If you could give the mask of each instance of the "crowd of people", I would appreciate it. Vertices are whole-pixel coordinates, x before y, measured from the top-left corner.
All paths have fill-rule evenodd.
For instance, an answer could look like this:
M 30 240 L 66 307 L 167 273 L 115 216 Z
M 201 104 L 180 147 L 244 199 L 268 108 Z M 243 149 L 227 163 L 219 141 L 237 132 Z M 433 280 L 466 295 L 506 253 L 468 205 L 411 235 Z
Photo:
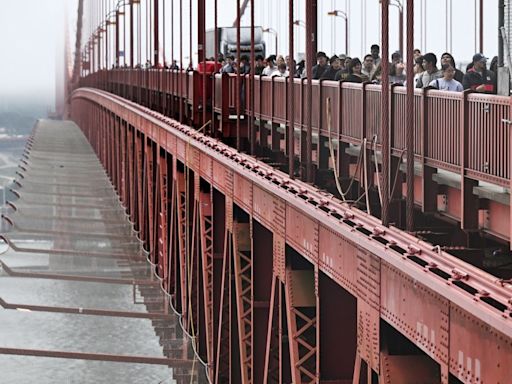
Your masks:
M 461 92 L 469 89 L 477 92 L 494 94 L 497 90 L 497 57 L 493 58 L 488 69 L 487 64 L 488 59 L 482 53 L 476 53 L 465 69 L 465 73 L 458 69 L 454 58 L 451 53 L 446 52 L 442 54 L 439 62 L 436 55 L 430 52 L 423 55 L 420 50 L 414 49 L 414 87 L 419 88 L 431 88 L 446 91 Z M 312 78 L 316 80 L 323 80 L 342 81 L 356 83 L 370 82 L 380 84 L 383 77 L 380 53 L 380 47 L 376 43 L 370 47 L 370 52 L 364 56 L 362 61 L 356 57 L 352 58 L 345 54 L 335 55 L 328 57 L 325 52 L 318 52 L 315 57 L 317 62 L 312 68 Z M 307 78 L 307 73 L 305 59 L 297 62 L 281 55 L 271 55 L 265 58 L 261 55 L 256 55 L 254 71 L 255 75 L 303 78 Z M 216 59 L 212 57 L 206 60 L 216 63 L 216 71 L 223 73 L 241 74 L 245 75 L 251 73 L 250 57 L 245 54 L 241 56 L 239 64 L 233 55 L 219 55 Z M 406 65 L 403 60 L 401 52 L 396 51 L 390 57 L 388 77 L 390 84 L 394 84 L 407 86 Z M 172 64 L 168 64 L 152 66 L 149 60 L 145 66 L 137 65 L 136 68 L 153 68 L 175 70 L 180 69 L 175 59 Z M 187 71 L 195 69 L 189 64 Z
M 431 88 L 447 91 L 461 92 L 467 89 L 484 93 L 496 93 L 496 77 L 497 57 L 493 59 L 488 70 L 487 65 L 488 59 L 481 53 L 475 54 L 464 72 L 457 68 L 454 57 L 448 51 L 442 54 L 439 62 L 437 56 L 433 53 L 422 54 L 417 48 L 414 52 L 414 87 L 419 88 Z M 378 84 L 382 81 L 383 76 L 379 46 L 375 44 L 370 47 L 370 53 L 364 56 L 362 61 L 356 57 L 352 58 L 344 54 L 336 55 L 329 57 L 323 52 L 317 52 L 316 57 L 317 63 L 312 68 L 312 78 L 318 80 L 331 80 L 357 83 L 370 82 Z M 254 72 L 257 75 L 286 77 L 305 78 L 307 74 L 304 59 L 297 63 L 288 57 L 272 55 L 266 58 L 257 54 Z M 390 83 L 407 86 L 406 77 L 406 66 L 399 51 L 392 53 L 388 76 Z M 233 55 L 218 58 L 219 66 L 219 72 L 247 74 L 251 72 L 248 56 L 242 56 L 239 66 Z

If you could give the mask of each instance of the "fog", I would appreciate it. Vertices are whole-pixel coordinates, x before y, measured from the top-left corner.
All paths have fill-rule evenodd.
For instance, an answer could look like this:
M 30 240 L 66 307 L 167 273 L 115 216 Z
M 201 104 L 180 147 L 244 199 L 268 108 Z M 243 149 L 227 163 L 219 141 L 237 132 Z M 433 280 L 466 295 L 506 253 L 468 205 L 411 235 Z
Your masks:
M 73 38 L 75 34 L 77 0 L 0 0 L 0 107 L 19 99 L 42 99 L 52 110 L 55 97 L 56 71 L 62 74 L 64 65 L 63 51 L 64 14 L 68 14 L 68 28 L 70 39 L 70 50 L 74 49 Z M 475 42 L 475 0 L 453 0 L 452 37 L 447 40 L 445 10 L 446 0 L 416 0 L 415 45 L 424 52 L 432 51 L 439 55 L 446 50 L 451 50 L 457 60 L 461 62 L 468 62 L 477 48 Z M 350 43 L 349 52 L 353 57 L 367 53 L 370 44 L 379 42 L 379 0 L 325 0 L 319 2 L 319 48 L 329 54 L 345 52 L 344 21 L 341 17 L 327 17 L 327 12 L 334 9 L 348 10 L 350 17 L 349 27 Z M 257 25 L 275 29 L 278 33 L 279 53 L 287 54 L 288 46 L 287 1 L 256 0 L 255 15 Z M 484 53 L 490 58 L 497 53 L 497 0 L 486 0 L 484 31 L 485 35 Z M 219 0 L 219 26 L 232 25 L 236 17 L 236 0 Z M 198 51 L 195 43 L 189 51 L 189 0 L 183 0 L 183 56 L 187 58 Z M 390 8 L 390 53 L 398 48 L 398 14 L 396 6 Z M 170 50 L 171 26 L 170 17 L 171 0 L 160 0 L 167 5 L 165 47 L 166 55 L 165 60 L 169 61 L 171 54 Z M 304 52 L 305 29 L 295 26 L 295 53 Z M 175 5 L 174 42 L 174 58 L 179 57 L 178 25 L 178 6 Z M 294 18 L 304 20 L 304 0 L 295 0 L 296 8 Z M 213 1 L 207 0 L 207 28 L 213 28 Z M 264 34 L 269 53 L 275 51 L 275 36 Z M 422 25 L 421 3 L 426 5 L 427 24 Z M 196 21 L 197 0 L 192 0 L 193 21 Z M 249 10 L 242 19 L 242 25 L 249 25 Z M 86 21 L 84 41 L 87 41 L 90 23 Z M 362 31 L 363 21 L 362 14 L 366 14 L 366 33 Z M 197 28 L 192 28 L 193 39 L 197 39 Z M 146 62 L 143 48 L 141 62 Z M 116 1 L 111 0 L 112 7 Z
M 66 4 L 70 13 L 68 20 L 70 24 L 70 33 L 75 30 L 71 24 L 76 11 L 76 5 L 74 0 L 26 0 L 20 1 L 0 0 L 0 37 L 1 41 L 0 70 L 0 104 L 5 110 L 5 104 L 16 104 L 22 101 L 42 103 L 46 104 L 49 108 L 53 108 L 55 95 L 55 75 L 57 62 L 62 68 L 64 63 L 63 44 Z
M 434 52 L 438 57 L 447 50 L 453 54 L 458 63 L 468 63 L 472 58 L 473 54 L 479 50 L 475 25 L 478 17 L 478 0 L 415 0 L 414 46 L 424 52 Z M 345 45 L 345 22 L 343 18 L 328 16 L 328 12 L 334 10 L 348 11 L 349 17 L 349 55 L 361 57 L 368 52 L 371 44 L 380 42 L 380 0 L 319 0 L 318 5 L 318 48 L 329 55 L 347 53 Z M 285 55 L 288 51 L 288 0 L 255 0 L 255 24 L 267 28 L 271 28 L 277 31 L 279 53 Z M 498 54 L 498 0 L 485 0 L 484 17 L 484 54 L 490 58 Z M 236 19 L 236 0 L 218 0 L 218 26 L 231 26 Z M 399 49 L 398 38 L 398 7 L 390 6 L 390 54 Z M 189 59 L 189 0 L 183 0 L 183 51 L 183 57 Z M 305 53 L 305 28 L 295 26 L 295 54 Z M 206 0 L 206 28 L 214 28 L 214 1 Z M 305 20 L 305 0 L 295 0 L 294 20 Z M 275 35 L 265 33 L 264 38 L 269 52 L 275 53 Z M 250 7 L 242 19 L 242 25 L 250 25 Z M 174 51 L 174 58 L 179 57 L 179 42 L 175 38 Z M 452 3 L 452 17 L 446 17 L 446 4 Z M 178 24 L 179 6 L 175 4 L 175 23 Z M 192 28 L 193 42 L 197 37 L 197 28 Z M 197 52 L 197 45 L 192 45 L 192 56 Z M 167 30 L 169 42 L 171 28 L 168 24 Z M 196 0 L 192 0 L 193 9 L 197 9 Z M 174 34 L 178 36 L 179 30 L 175 24 Z M 167 61 L 171 54 L 167 48 Z M 404 14 L 404 35 L 406 27 Z M 404 5 L 407 0 L 400 0 Z M 193 22 L 198 19 L 194 15 Z M 427 22 L 421 22 L 425 17 Z

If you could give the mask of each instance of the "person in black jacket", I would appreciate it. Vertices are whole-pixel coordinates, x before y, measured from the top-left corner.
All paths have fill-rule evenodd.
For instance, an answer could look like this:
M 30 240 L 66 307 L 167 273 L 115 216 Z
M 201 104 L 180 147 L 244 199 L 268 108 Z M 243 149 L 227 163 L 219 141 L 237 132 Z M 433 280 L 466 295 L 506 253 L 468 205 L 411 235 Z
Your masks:
M 256 55 L 255 60 L 256 60 L 255 71 L 255 75 L 262 75 L 265 66 L 263 62 L 264 60 L 263 56 L 259 54 L 260 55 Z
M 323 75 L 319 78 L 322 80 L 335 80 L 337 74 L 341 69 L 341 62 L 337 55 L 335 55 L 330 58 L 330 65 L 328 69 L 324 71 Z
M 359 58 L 355 58 L 350 61 L 348 68 L 349 74 L 345 81 L 347 82 L 358 83 L 362 83 L 368 81 L 368 78 L 364 75 L 362 73 L 362 64 Z
M 453 57 L 450 53 L 446 52 L 442 54 L 441 59 L 441 66 L 445 65 L 449 65 L 455 69 L 455 75 L 454 79 L 461 83 L 462 83 L 464 75 L 464 73 L 458 69 L 456 67 L 455 61 Z
M 313 67 L 312 70 L 312 75 L 313 79 L 318 80 L 328 68 L 328 58 L 325 53 L 321 51 L 317 53 L 317 62 L 318 64 Z
M 480 53 L 478 53 L 473 56 L 473 67 L 464 75 L 463 80 L 463 85 L 464 89 L 470 89 L 482 93 L 496 94 L 496 79 L 494 73 L 486 68 L 487 58 Z

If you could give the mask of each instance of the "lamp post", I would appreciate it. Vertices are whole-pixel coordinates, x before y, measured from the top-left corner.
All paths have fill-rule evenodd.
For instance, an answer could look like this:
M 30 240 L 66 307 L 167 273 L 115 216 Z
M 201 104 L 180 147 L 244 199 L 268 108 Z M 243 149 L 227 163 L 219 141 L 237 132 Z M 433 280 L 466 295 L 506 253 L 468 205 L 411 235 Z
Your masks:
M 108 41 L 109 26 L 114 25 L 116 25 L 116 20 L 112 21 L 111 20 L 112 15 L 116 15 L 116 11 L 110 11 L 106 16 L 105 21 L 104 19 L 105 27 L 105 63 L 107 71 L 109 68 L 109 39 Z
M 399 50 L 402 56 L 404 55 L 403 46 L 404 40 L 404 36 L 403 31 L 404 33 L 403 22 L 403 5 L 401 0 L 390 0 L 389 4 L 398 8 L 399 14 Z
M 278 48 L 278 34 L 276 30 L 272 28 L 266 28 L 262 30 L 262 32 L 272 34 L 275 36 L 275 50 L 276 55 L 279 53 Z
M 304 21 L 299 19 L 294 21 L 293 20 L 293 25 L 299 27 L 303 27 L 305 30 L 306 25 Z M 297 36 L 297 54 L 299 54 L 300 50 L 300 33 L 298 33 Z
M 133 3 L 128 0 L 119 0 L 116 5 L 115 16 L 116 14 L 116 64 L 120 66 L 121 65 L 120 60 L 120 18 L 121 16 L 125 17 L 125 11 L 120 9 L 127 5 L 131 5 Z M 123 42 L 123 59 L 125 65 L 126 63 L 126 49 L 125 42 Z M 126 22 L 125 18 L 123 20 L 123 26 Z M 129 53 L 132 55 L 132 52 Z M 132 26 L 129 27 L 132 28 Z
M 328 12 L 327 15 L 332 16 L 340 17 L 344 19 L 345 21 L 345 49 L 347 56 L 349 53 L 349 21 L 348 14 L 344 11 L 336 10 L 335 10 Z
M 295 20 L 293 23 L 294 25 L 299 26 L 305 28 L 306 26 L 305 22 L 302 20 Z
M 483 0 L 480 0 L 479 3 L 479 52 L 483 52 L 484 48 L 484 33 L 483 29 L 484 25 L 484 15 Z

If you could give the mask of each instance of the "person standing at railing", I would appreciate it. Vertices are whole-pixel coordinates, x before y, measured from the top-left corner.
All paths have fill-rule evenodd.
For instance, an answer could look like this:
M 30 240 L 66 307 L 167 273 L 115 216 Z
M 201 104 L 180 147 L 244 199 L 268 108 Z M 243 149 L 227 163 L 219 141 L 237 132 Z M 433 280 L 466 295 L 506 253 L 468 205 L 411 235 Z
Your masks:
M 271 76 L 276 72 L 278 71 L 274 63 L 275 58 L 276 59 L 275 55 L 272 55 L 267 58 L 267 65 L 264 69 L 262 73 L 263 75 L 267 76 Z
M 372 55 L 368 54 L 364 57 L 362 69 L 361 73 L 365 75 L 372 81 L 374 80 L 374 75 L 376 70 L 376 66 L 374 64 L 374 59 Z
M 329 67 L 328 62 L 328 58 L 325 52 L 321 51 L 317 53 L 317 65 L 314 66 L 312 70 L 312 75 L 313 79 L 317 80 L 320 79 L 323 74 L 328 68 Z
M 362 65 L 358 57 L 351 60 L 351 61 L 348 68 L 349 72 L 349 74 L 345 81 L 347 82 L 356 83 L 362 83 L 368 81 L 368 78 L 364 75 L 362 73 Z
M 264 61 L 264 59 L 262 55 L 257 55 L 255 58 L 256 63 L 255 66 L 255 75 L 260 76 L 258 75 L 262 75 L 265 68 Z
M 421 56 L 419 56 L 415 58 L 414 73 L 414 84 L 416 85 L 419 78 L 422 74 L 424 72 L 423 63 L 423 56 L 419 55 Z
M 396 84 L 403 85 L 406 79 L 405 70 L 405 65 L 402 59 L 401 53 L 397 51 L 392 54 L 392 61 L 390 66 L 389 73 L 390 84 Z
M 488 93 L 492 94 L 496 93 L 496 79 L 495 74 L 491 71 L 487 69 L 487 58 L 480 53 L 478 53 L 473 56 L 473 65 L 464 76 L 463 81 L 463 85 L 464 89 L 470 89 L 477 92 L 484 93 Z
M 249 74 L 250 72 L 249 58 L 245 55 L 243 55 L 240 59 L 240 66 L 239 64 L 236 68 L 238 73 L 239 72 L 242 76 Z
M 341 62 L 337 55 L 335 55 L 330 58 L 330 65 L 329 67 L 323 74 L 320 78 L 322 80 L 330 80 L 334 81 L 338 72 L 341 70 Z
M 179 70 L 179 67 L 177 63 L 177 60 L 173 60 L 173 61 L 169 69 L 172 70 Z
M 423 56 L 423 64 L 424 72 L 420 75 L 416 84 L 416 88 L 427 88 L 432 81 L 443 77 L 442 71 L 437 68 L 437 56 L 433 53 L 428 53 Z
M 450 53 L 446 52 L 442 54 L 441 59 L 441 66 L 443 66 L 447 64 L 452 66 L 454 68 L 455 72 L 454 79 L 461 83 L 462 83 L 464 75 L 464 73 L 458 69 L 456 67 L 455 61 L 453 57 Z
M 285 63 L 280 63 L 277 67 L 277 71 L 272 74 L 272 77 L 288 77 L 289 75 L 289 71 L 288 71 Z
M 233 64 L 234 58 L 235 57 L 231 55 L 227 55 L 225 58 L 225 63 L 221 71 L 223 73 L 235 73 L 235 69 Z
M 347 55 L 345 54 L 339 54 L 338 57 L 340 61 L 340 69 L 342 70 L 346 70 L 346 67 L 345 62 L 347 58 Z
M 445 91 L 460 92 L 464 91 L 462 84 L 454 78 L 456 73 L 454 67 L 450 64 L 443 64 L 442 69 L 443 77 L 439 79 L 433 80 L 429 85 L 429 86 L 439 90 Z
M 374 65 L 378 67 L 381 61 L 380 54 L 380 49 L 379 45 L 375 44 L 373 44 L 370 49 L 370 52 L 374 60 Z

